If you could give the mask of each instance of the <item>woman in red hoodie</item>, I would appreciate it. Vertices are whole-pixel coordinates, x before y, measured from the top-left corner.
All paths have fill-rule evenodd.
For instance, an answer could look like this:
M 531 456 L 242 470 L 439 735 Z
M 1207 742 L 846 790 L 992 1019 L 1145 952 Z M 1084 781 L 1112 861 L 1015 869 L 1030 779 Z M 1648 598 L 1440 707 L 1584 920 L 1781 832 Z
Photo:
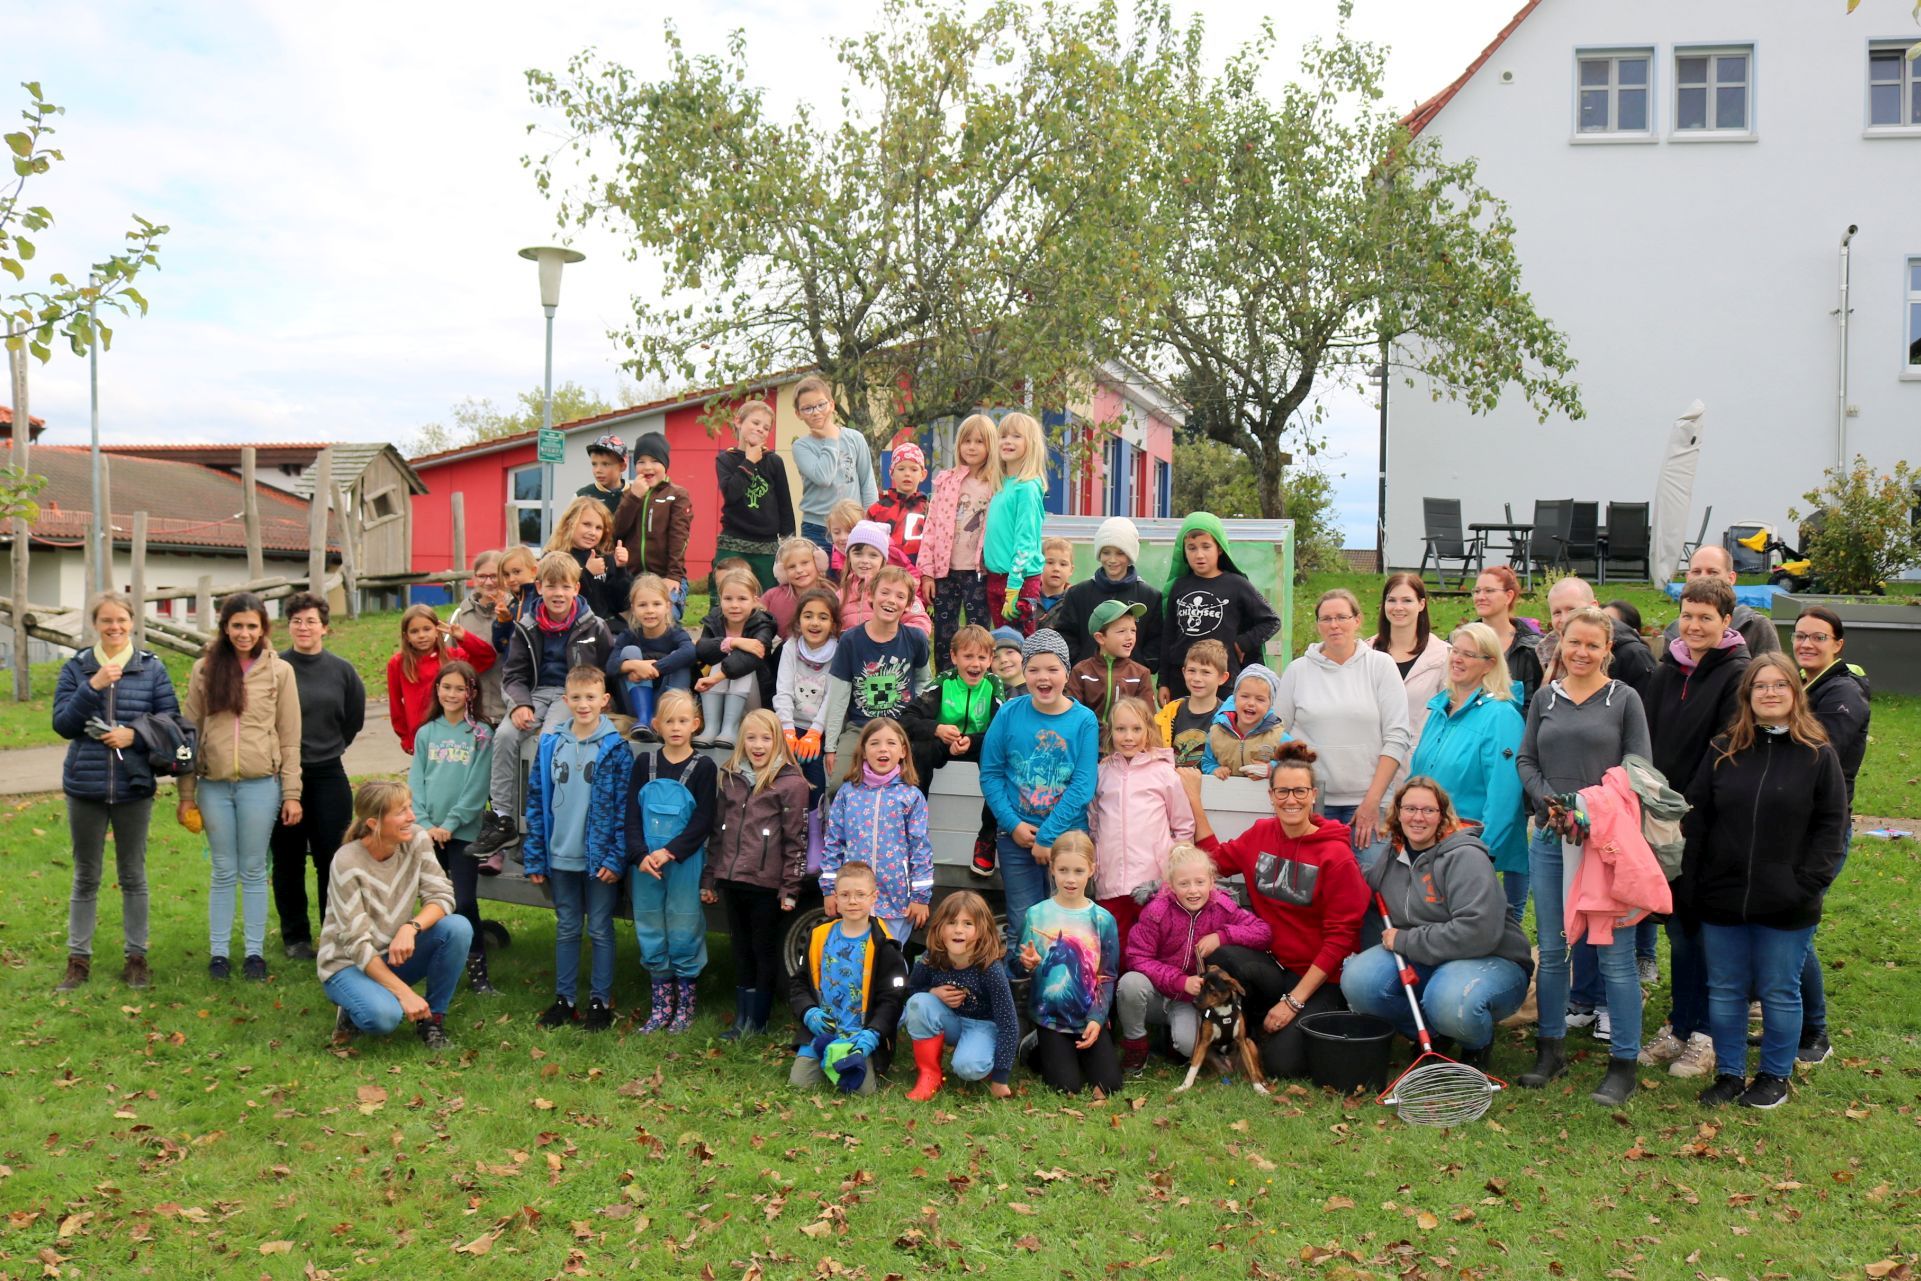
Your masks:
M 404 751 L 412 755 L 417 730 L 436 715 L 434 688 L 441 668 L 447 661 L 465 661 L 481 673 L 495 666 L 497 654 L 490 641 L 456 624 L 443 623 L 430 605 L 414 605 L 403 612 L 400 620 L 401 644 L 386 666 L 390 721 Z
M 1298 1023 L 1302 1015 L 1344 1007 L 1339 983 L 1343 961 L 1354 952 L 1369 895 L 1352 851 L 1349 825 L 1315 815 L 1314 750 L 1299 740 L 1278 747 L 1267 784 L 1276 818 L 1261 820 L 1230 842 L 1218 841 L 1201 801 L 1201 774 L 1192 768 L 1180 771 L 1194 814 L 1197 839 L 1223 876 L 1243 875 L 1251 907 L 1274 931 L 1269 952 L 1224 945 L 1209 957 L 1245 987 L 1245 1016 L 1260 1025 L 1262 1068 L 1271 1078 L 1306 1075 L 1305 1044 Z

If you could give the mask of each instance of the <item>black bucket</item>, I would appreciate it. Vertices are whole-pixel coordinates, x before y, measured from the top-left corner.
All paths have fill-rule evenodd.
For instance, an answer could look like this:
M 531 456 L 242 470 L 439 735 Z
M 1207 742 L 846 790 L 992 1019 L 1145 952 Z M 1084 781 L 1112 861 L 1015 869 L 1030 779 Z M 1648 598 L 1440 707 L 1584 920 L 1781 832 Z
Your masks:
M 1375 1016 L 1347 1011 L 1323 1011 L 1302 1018 L 1300 1026 L 1305 1038 L 1306 1061 L 1313 1084 L 1348 1094 L 1360 1087 L 1377 1094 L 1387 1087 L 1391 1041 L 1395 1033 L 1391 1024 Z

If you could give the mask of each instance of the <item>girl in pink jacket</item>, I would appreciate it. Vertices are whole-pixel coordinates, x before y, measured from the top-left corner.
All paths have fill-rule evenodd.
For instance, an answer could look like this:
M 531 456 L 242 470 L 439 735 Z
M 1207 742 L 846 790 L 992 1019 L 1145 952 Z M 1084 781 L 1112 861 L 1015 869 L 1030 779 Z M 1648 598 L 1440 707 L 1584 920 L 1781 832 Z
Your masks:
M 1148 1020 L 1169 1023 L 1175 1052 L 1191 1056 L 1200 1024 L 1194 1003 L 1208 959 L 1220 946 L 1239 946 L 1265 953 L 1273 939 L 1270 925 L 1217 888 L 1212 857 L 1192 844 L 1175 845 L 1167 854 L 1166 884 L 1139 915 L 1124 951 L 1123 973 L 1116 992 L 1115 1014 L 1120 1030 L 1124 1071 L 1138 1071 L 1146 1062 Z
M 1106 726 L 1095 801 L 1089 806 L 1089 832 L 1096 844 L 1095 900 L 1115 918 L 1124 954 L 1129 931 L 1163 876 L 1162 857 L 1170 842 L 1191 842 L 1195 831 L 1192 811 L 1176 769 L 1174 753 L 1165 745 L 1150 706 L 1138 697 L 1126 697 L 1115 701 Z
M 933 613 L 935 654 L 947 655 L 964 607 L 967 621 L 975 624 L 987 619 L 987 576 L 982 559 L 987 510 L 1002 481 L 997 456 L 997 427 L 990 417 L 974 414 L 961 423 L 955 436 L 955 455 L 960 465 L 942 471 L 934 480 L 926 524 L 917 557 L 921 599 Z

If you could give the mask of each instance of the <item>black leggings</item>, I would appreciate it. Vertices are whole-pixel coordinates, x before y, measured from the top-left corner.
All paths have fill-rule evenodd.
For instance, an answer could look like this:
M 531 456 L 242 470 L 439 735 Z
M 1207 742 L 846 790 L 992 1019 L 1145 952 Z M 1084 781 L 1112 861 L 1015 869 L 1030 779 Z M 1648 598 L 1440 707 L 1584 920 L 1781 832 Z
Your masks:
M 1086 1050 L 1076 1048 L 1077 1036 L 1043 1027 L 1035 1027 L 1038 1040 L 1037 1052 L 1042 1079 L 1057 1091 L 1076 1095 L 1089 1086 L 1097 1088 L 1110 1098 L 1122 1089 L 1122 1073 L 1110 1030 L 1103 1024 L 1098 1040 Z
M 309 764 L 303 768 L 302 820 L 291 827 L 276 821 L 270 839 L 272 888 L 283 944 L 312 943 L 314 937 L 308 914 L 307 872 L 310 862 L 316 873 L 319 920 L 324 924 L 331 864 L 334 854 L 344 843 L 344 835 L 353 818 L 353 792 L 340 760 Z
M 731 880 L 718 880 L 715 885 L 727 918 L 735 964 L 736 984 L 740 988 L 773 992 L 778 987 L 782 971 L 781 946 L 784 931 L 780 927 L 781 910 L 779 892 Z
M 456 913 L 466 919 L 473 930 L 468 956 L 484 956 L 486 948 L 479 915 L 477 890 L 479 861 L 467 854 L 470 842 L 457 839 L 451 839 L 443 845 L 436 846 L 436 857 L 442 868 L 448 875 L 454 890 Z
M 1245 990 L 1243 1015 L 1259 1046 L 1263 1071 L 1272 1079 L 1307 1076 L 1304 1035 L 1299 1024 L 1309 1014 L 1346 1008 L 1337 982 L 1329 979 L 1304 1003 L 1304 1008 L 1288 1026 L 1271 1035 L 1260 1032 L 1264 1018 L 1284 993 L 1294 990 L 1301 978 L 1282 967 L 1268 952 L 1230 945 L 1217 948 L 1208 958 L 1240 983 Z

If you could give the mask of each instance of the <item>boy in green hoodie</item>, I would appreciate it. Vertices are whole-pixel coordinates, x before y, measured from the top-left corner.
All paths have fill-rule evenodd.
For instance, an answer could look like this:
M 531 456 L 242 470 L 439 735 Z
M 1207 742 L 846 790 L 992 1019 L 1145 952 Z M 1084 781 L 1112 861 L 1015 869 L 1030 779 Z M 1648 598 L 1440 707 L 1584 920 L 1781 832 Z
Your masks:
M 994 637 L 983 627 L 971 624 L 958 629 L 950 645 L 951 665 L 902 711 L 898 719 L 907 737 L 922 793 L 929 796 L 934 771 L 952 760 L 978 763 L 987 730 L 1005 697 L 1001 681 L 989 671 L 996 653 Z M 991 809 L 984 804 L 972 862 L 977 875 L 991 876 L 995 866 L 995 827 Z
M 1162 666 L 1162 699 L 1189 693 L 1182 670 L 1188 649 L 1203 638 L 1222 642 L 1230 661 L 1230 678 L 1249 663 L 1262 661 L 1264 646 L 1281 624 L 1276 612 L 1235 565 L 1230 544 L 1220 519 L 1209 512 L 1194 512 L 1182 524 L 1163 597 L 1166 620 Z

